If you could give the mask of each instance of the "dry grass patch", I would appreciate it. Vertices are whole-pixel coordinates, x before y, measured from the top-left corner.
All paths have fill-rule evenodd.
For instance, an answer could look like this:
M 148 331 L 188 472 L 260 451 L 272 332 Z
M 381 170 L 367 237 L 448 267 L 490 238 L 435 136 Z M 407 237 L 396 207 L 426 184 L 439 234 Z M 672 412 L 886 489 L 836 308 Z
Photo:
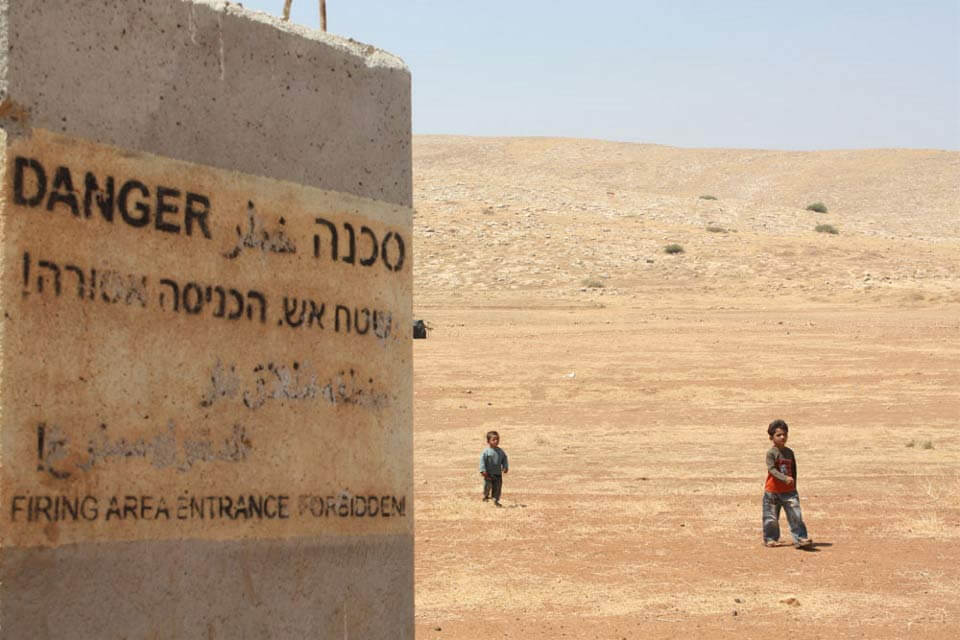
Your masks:
M 885 525 L 883 531 L 873 530 L 879 537 L 888 537 L 891 532 L 905 538 L 917 538 L 950 541 L 952 543 L 960 538 L 960 517 L 956 516 L 949 518 L 942 515 L 938 512 L 926 512 L 922 513 L 902 515 Z

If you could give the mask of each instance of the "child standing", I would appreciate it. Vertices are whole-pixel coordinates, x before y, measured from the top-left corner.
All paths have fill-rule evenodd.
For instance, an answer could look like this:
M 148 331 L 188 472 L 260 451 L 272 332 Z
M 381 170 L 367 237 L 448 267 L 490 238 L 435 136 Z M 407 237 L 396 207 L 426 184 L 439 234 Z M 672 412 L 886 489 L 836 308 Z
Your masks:
M 779 519 L 781 507 L 785 512 L 796 548 L 811 546 L 812 541 L 808 536 L 803 519 L 796 487 L 797 471 L 796 459 L 793 451 L 786 446 L 788 435 L 788 426 L 785 421 L 778 419 L 770 423 L 767 431 L 773 446 L 766 452 L 766 466 L 768 471 L 763 499 L 763 532 L 764 544 L 769 547 L 777 546 L 780 536 Z
M 487 501 L 492 497 L 497 508 L 501 506 L 500 500 L 502 485 L 502 474 L 508 473 L 508 460 L 507 455 L 499 446 L 500 437 L 497 431 L 489 431 L 486 435 L 487 446 L 482 453 L 479 466 L 479 470 L 484 479 L 483 501 Z

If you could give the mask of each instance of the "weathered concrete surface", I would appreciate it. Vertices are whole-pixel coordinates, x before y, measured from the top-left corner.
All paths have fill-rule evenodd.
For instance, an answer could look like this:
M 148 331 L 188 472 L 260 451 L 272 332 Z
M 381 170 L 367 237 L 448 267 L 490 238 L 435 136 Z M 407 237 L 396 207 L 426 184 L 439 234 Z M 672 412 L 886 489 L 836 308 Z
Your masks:
M 410 536 L 397 536 L 366 540 L 361 544 L 329 543 L 306 540 L 250 542 L 146 542 L 73 545 L 51 550 L 15 550 L 3 559 L 8 574 L 16 575 L 18 588 L 6 591 L 2 637 L 9 640 L 58 638 L 101 640 L 108 638 L 190 639 L 335 638 L 387 639 L 413 637 L 412 627 L 401 613 L 413 611 L 413 589 L 409 568 L 413 550 Z
M 6 55 L 0 66 L 0 92 L 4 100 L 0 114 L 28 113 L 28 125 L 104 143 L 202 164 L 410 205 L 412 189 L 410 166 L 410 74 L 399 59 L 373 47 L 294 26 L 219 0 L 102 1 L 50 0 L 0 0 L 0 44 Z
M 2 50 L 2 208 L 0 212 L 0 420 L 0 622 L 3 638 L 410 638 L 413 632 L 411 272 L 409 73 L 397 59 L 368 47 L 275 24 L 224 3 L 17 1 L 0 2 Z

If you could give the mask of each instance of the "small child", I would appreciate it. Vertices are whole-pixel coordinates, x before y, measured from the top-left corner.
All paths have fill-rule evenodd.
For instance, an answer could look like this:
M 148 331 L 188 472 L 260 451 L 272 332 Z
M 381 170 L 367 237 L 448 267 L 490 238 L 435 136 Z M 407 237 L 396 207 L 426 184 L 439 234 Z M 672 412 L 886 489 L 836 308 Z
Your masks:
M 796 548 L 809 547 L 813 542 L 808 536 L 803 519 L 796 487 L 797 471 L 796 459 L 793 451 L 786 446 L 788 435 L 788 426 L 785 421 L 778 419 L 769 424 L 767 432 L 774 445 L 766 452 L 766 466 L 768 472 L 763 499 L 763 531 L 764 545 L 770 547 L 777 546 L 780 536 L 779 516 L 782 507 L 785 512 Z
M 483 451 L 479 465 L 479 470 L 484 479 L 483 501 L 487 501 L 492 497 L 497 508 L 501 506 L 500 500 L 502 485 L 502 474 L 508 473 L 508 460 L 507 455 L 499 446 L 500 435 L 495 431 L 488 431 L 486 436 L 487 447 Z

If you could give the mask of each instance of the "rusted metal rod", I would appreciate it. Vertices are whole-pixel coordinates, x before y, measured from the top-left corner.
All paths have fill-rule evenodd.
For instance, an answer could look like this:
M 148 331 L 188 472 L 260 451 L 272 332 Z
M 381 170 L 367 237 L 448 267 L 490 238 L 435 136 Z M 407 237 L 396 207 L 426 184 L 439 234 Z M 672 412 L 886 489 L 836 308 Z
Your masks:
M 319 0 L 320 29 L 326 33 L 327 29 L 326 1 L 324 0 Z M 283 21 L 289 21 L 292 0 L 285 0 L 284 4 L 282 17 Z

